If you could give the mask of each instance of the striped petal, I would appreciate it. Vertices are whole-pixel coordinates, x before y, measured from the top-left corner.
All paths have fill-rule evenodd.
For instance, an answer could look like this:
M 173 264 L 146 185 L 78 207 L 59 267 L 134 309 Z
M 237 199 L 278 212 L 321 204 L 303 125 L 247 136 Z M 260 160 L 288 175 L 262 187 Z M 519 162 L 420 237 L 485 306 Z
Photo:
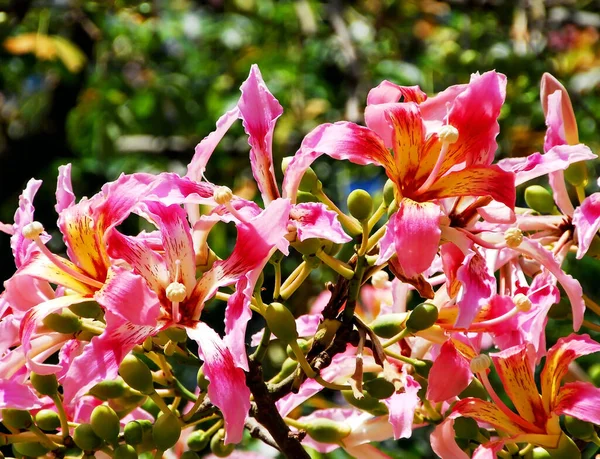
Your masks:
M 594 237 L 600 228 L 600 193 L 594 193 L 586 198 L 577 209 L 573 212 L 573 223 L 577 230 L 577 238 L 578 242 L 577 259 L 581 259 L 587 251 Z
M 450 339 L 442 345 L 438 357 L 435 359 L 430 371 L 428 380 L 427 399 L 433 402 L 441 402 L 457 396 L 468 386 L 473 377 L 468 360 L 458 352 Z M 447 377 L 451 374 L 452 378 Z
M 455 420 L 451 418 L 447 418 L 440 424 L 436 426 L 430 437 L 430 441 L 433 452 L 442 459 L 468 459 L 469 457 L 457 444 L 455 438 L 456 434 L 453 426 Z
M 598 408 L 600 405 L 600 389 L 587 382 L 578 381 L 567 383 L 561 387 L 557 395 L 554 405 L 553 412 L 559 415 L 568 415 L 576 418 L 596 425 L 600 424 L 600 411 Z
M 487 423 L 504 432 L 510 435 L 516 435 L 525 432 L 493 403 L 470 397 L 458 401 L 454 406 L 451 416 L 453 418 L 460 416 L 469 417 L 481 422 Z
M 57 182 L 56 197 L 57 202 L 55 206 L 55 211 L 59 214 L 65 209 L 71 206 L 75 203 L 75 194 L 74 196 L 71 180 L 71 163 L 58 167 L 59 173 Z

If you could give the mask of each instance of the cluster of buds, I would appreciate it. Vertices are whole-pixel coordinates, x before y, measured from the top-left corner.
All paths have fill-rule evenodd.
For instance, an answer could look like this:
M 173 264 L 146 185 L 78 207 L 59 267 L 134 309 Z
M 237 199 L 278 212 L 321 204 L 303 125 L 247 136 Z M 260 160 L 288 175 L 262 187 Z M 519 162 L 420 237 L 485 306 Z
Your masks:
M 283 159 L 283 184 L 276 181 L 271 140 L 282 109 L 253 65 L 237 105 L 218 119 L 216 130 L 199 143 L 184 177 L 174 173 L 123 175 L 92 197 L 76 200 L 71 183 L 71 165 L 59 167 L 56 211 L 67 254 L 58 256 L 47 247 L 50 236 L 34 217 L 33 199 L 42 182 L 31 180 L 22 194 L 13 224 L 0 225 L 10 237 L 17 272 L 5 282 L 0 301 L 0 403 L 3 429 L 0 447 L 18 457 L 199 457 L 209 452 L 218 457 L 309 457 L 309 448 L 327 454 L 341 447 L 354 457 L 389 457 L 376 447 L 379 441 L 411 437 L 413 430 L 432 424 L 431 449 L 443 459 L 496 457 L 590 457 L 599 446 L 600 365 L 592 366 L 587 374 L 573 364 L 575 358 L 600 351 L 600 344 L 579 330 L 600 331 L 600 308 L 561 266 L 572 252 L 576 259 L 597 255 L 600 199 L 585 163 L 597 157 L 580 140 L 568 93 L 552 75 L 543 76 L 541 97 L 548 128 L 542 153 L 494 162 L 499 114 L 505 99 L 506 77 L 494 71 L 473 75 L 469 83 L 452 87 L 430 98 L 417 87 L 404 87 L 385 81 L 368 93 L 364 126 L 348 122 L 320 125 L 306 136 L 294 157 Z M 260 196 L 259 203 L 240 197 L 228 187 L 208 182 L 204 174 L 214 150 L 235 121 L 241 118 L 250 146 L 250 163 Z M 321 156 L 381 167 L 388 180 L 376 196 L 356 188 L 339 207 L 310 165 Z M 234 224 L 237 236 L 230 255 L 222 260 L 209 245 L 209 236 L 219 222 Z M 545 332 L 549 319 L 569 321 L 575 331 L 547 348 Z M 147 220 L 155 231 L 125 234 L 120 224 L 133 214 Z M 536 183 L 525 189 L 526 208 L 515 207 L 517 185 L 548 176 L 550 190 Z M 203 318 L 205 306 L 222 313 L 225 333 L 219 333 Z M 332 278 L 313 301 L 306 295 L 317 279 Z M 246 451 L 249 436 L 266 443 L 260 454 Z M 248 322 L 259 318 L 265 329 L 247 337 Z M 489 381 L 492 371 L 500 379 L 502 392 Z M 326 403 L 311 403 L 326 389 Z M 538 379 L 534 369 L 546 358 Z

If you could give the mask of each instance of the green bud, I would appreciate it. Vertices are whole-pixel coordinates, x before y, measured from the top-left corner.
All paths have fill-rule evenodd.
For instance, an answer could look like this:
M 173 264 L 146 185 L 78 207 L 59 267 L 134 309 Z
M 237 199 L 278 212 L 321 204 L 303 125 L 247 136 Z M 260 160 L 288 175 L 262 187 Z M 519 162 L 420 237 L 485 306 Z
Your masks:
M 156 445 L 160 450 L 164 451 L 170 448 L 176 444 L 181 434 L 181 426 L 178 420 L 175 416 L 168 414 L 164 414 L 155 421 L 152 430 L 152 437 Z
M 124 426 L 124 438 L 126 443 L 134 446 L 142 443 L 143 437 L 143 429 L 141 424 L 137 421 L 131 421 Z
M 334 256 L 341 250 L 342 246 L 342 244 L 334 243 L 328 240 L 323 239 L 325 240 L 322 240 L 323 245 L 322 248 L 325 253 L 329 255 Z
M 425 363 L 422 365 L 416 365 L 414 366 L 416 374 L 424 378 L 428 378 L 433 362 L 430 360 L 423 360 L 421 361 Z
M 200 456 L 193 451 L 185 451 L 180 457 L 180 459 L 200 459 Z
M 45 395 L 50 396 L 56 394 L 58 390 L 58 382 L 55 374 L 42 375 L 32 372 L 31 371 L 30 377 L 30 381 L 32 385 L 41 395 Z
M 459 398 L 461 399 L 469 397 L 478 398 L 482 400 L 487 400 L 488 396 L 487 392 L 480 381 L 476 378 L 473 378 L 470 384 L 459 394 Z
M 89 392 L 92 395 L 102 400 L 106 400 L 121 397 L 126 393 L 126 387 L 121 379 L 116 379 L 114 380 L 106 380 L 99 383 L 92 387 Z
M 161 410 L 151 398 L 147 398 L 144 402 L 141 407 L 143 409 L 149 413 L 155 418 L 157 418 L 161 412 Z
M 527 187 L 524 194 L 525 200 L 527 204 L 531 209 L 543 214 L 549 214 L 553 212 L 555 205 L 552 194 L 545 188 L 539 185 L 532 185 Z
M 17 429 L 25 429 L 29 428 L 32 424 L 32 417 L 29 411 L 8 408 L 6 409 L 2 409 L 2 421 L 6 426 L 11 427 Z
M 323 246 L 323 242 L 318 238 L 310 238 L 303 241 L 295 241 L 292 245 L 297 251 L 304 255 L 312 255 L 316 253 Z
M 296 341 L 303 352 L 305 354 L 309 351 L 311 347 L 311 343 L 308 341 L 304 339 L 301 338 Z M 286 352 L 289 358 L 295 360 L 296 357 L 290 345 L 289 344 L 286 348 Z
M 115 459 L 137 459 L 138 455 L 135 449 L 130 445 L 120 445 L 114 450 L 113 457 Z
M 435 305 L 428 303 L 422 303 L 417 305 L 410 314 L 406 322 L 406 328 L 412 331 L 419 331 L 428 329 L 437 322 L 438 314 L 438 310 Z
M 282 173 L 286 174 L 285 173 L 290 162 L 293 160 L 294 156 L 288 156 L 282 158 L 281 167 Z
M 196 451 L 201 451 L 205 449 L 208 445 L 210 441 L 211 437 L 208 433 L 203 430 L 196 430 L 190 434 L 187 440 L 187 445 L 191 450 Z
M 350 193 L 347 199 L 347 204 L 350 214 L 359 221 L 367 220 L 371 216 L 373 209 L 373 199 L 367 191 L 360 189 L 356 189 Z
M 187 340 L 187 334 L 185 330 L 185 329 L 177 327 L 171 327 L 167 329 L 166 328 L 165 332 L 169 339 L 177 343 L 185 343 Z
M 391 314 L 380 314 L 370 325 L 370 327 L 377 336 L 384 338 L 392 338 L 403 330 L 404 326 L 403 325 L 408 315 L 404 313 L 393 313 Z
M 142 442 L 138 447 L 143 451 L 148 451 L 156 449 L 156 446 L 153 437 L 153 425 L 150 421 L 146 420 L 138 420 L 142 428 Z
M 383 190 L 383 196 L 384 202 L 387 207 L 389 207 L 392 202 L 395 198 L 394 189 L 394 184 L 392 180 L 388 179 L 385 184 Z
M 90 424 L 81 424 L 77 426 L 74 432 L 73 439 L 76 445 L 81 449 L 86 451 L 90 451 L 98 449 L 102 444 L 102 439 L 97 436 Z
M 47 431 L 54 431 L 60 427 L 60 419 L 57 413 L 51 410 L 47 409 L 39 410 L 35 415 L 35 422 L 38 427 L 42 430 Z
M 389 398 L 393 394 L 395 393 L 395 388 L 393 384 L 383 378 L 375 378 L 364 383 L 364 390 L 370 395 L 375 398 L 380 400 Z
M 233 452 L 235 448 L 235 444 L 224 444 L 224 436 L 225 434 L 224 429 L 220 429 L 212 438 L 210 442 L 210 447 L 211 451 L 215 456 L 220 457 L 227 457 Z
M 208 386 L 209 386 L 209 382 L 205 375 L 204 374 L 202 366 L 198 371 L 197 376 L 197 382 L 198 386 L 202 392 L 207 392 Z
M 466 417 L 459 417 L 454 420 L 454 426 L 455 434 L 457 438 L 471 439 L 476 439 L 479 434 L 479 428 L 477 423 L 474 419 Z
M 17 443 L 13 444 L 13 449 L 18 453 L 24 456 L 31 457 L 36 457 L 45 456 L 50 450 L 38 442 L 28 442 L 26 443 Z
M 546 450 L 540 447 L 537 447 L 533 449 L 532 454 L 532 459 L 551 459 L 552 457 Z
M 81 330 L 81 318 L 73 313 L 68 309 L 63 309 L 62 313 L 52 313 L 45 317 L 42 322 L 47 327 L 54 331 L 65 334 L 72 334 L 80 330 Z
M 590 377 L 592 381 L 596 387 L 600 387 L 600 363 L 596 363 L 589 368 L 588 372 Z
M 154 389 L 151 371 L 146 364 L 132 354 L 128 354 L 122 362 L 119 368 L 119 373 L 125 382 L 127 384 L 132 388 L 137 390 L 145 394 L 152 393 Z
M 307 434 L 312 438 L 317 441 L 325 443 L 338 443 L 351 434 L 351 427 L 345 423 L 333 421 L 325 418 L 313 419 L 306 427 Z
M 103 312 L 100 306 L 95 302 L 88 302 L 76 304 L 69 306 L 69 310 L 78 316 L 83 318 L 96 319 L 102 316 Z
M 319 202 L 318 198 L 312 194 L 307 192 L 302 191 L 298 191 L 296 199 L 296 204 L 314 202 Z
M 587 165 L 585 161 L 581 161 L 576 163 L 571 164 L 564 172 L 564 176 L 567 182 L 574 186 L 579 187 L 579 186 L 583 187 L 587 186 L 588 182 L 588 174 Z
M 322 188 L 322 183 L 321 183 L 313 169 L 309 167 L 304 174 L 300 182 L 298 189 L 301 191 L 314 193 Z
M 298 336 L 294 317 L 287 307 L 280 303 L 275 302 L 266 307 L 265 318 L 270 329 L 275 336 L 281 340 L 284 344 L 288 344 L 298 339 Z
M 106 405 L 99 405 L 93 409 L 90 419 L 90 423 L 95 434 L 99 437 L 108 442 L 115 442 L 120 432 L 120 421 L 118 416 L 112 408 Z
M 164 346 L 168 343 L 170 339 L 165 332 L 166 331 L 161 331 L 161 332 L 154 336 L 153 339 L 154 343 L 155 343 L 160 346 Z
M 575 459 L 581 457 L 581 453 L 579 449 L 570 437 L 562 433 L 559 440 L 558 447 L 554 449 L 546 448 L 546 450 L 549 454 L 551 458 L 556 459 L 565 459 L 570 458 Z
M 593 424 L 578 419 L 570 416 L 565 416 L 564 420 L 566 429 L 571 436 L 582 440 L 589 441 L 595 436 L 595 429 Z
M 355 398 L 353 393 L 350 389 L 346 391 L 341 391 L 343 397 L 349 404 L 369 413 L 375 416 L 378 416 L 388 414 L 388 410 L 385 404 L 379 400 L 371 396 L 367 393 L 363 393 L 364 397 L 360 399 Z

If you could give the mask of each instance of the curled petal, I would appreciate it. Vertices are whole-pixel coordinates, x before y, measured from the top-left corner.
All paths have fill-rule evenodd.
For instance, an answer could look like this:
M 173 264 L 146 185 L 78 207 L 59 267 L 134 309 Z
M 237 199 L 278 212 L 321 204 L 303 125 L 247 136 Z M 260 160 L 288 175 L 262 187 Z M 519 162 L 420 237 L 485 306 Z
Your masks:
M 548 174 L 549 183 L 553 193 L 554 200 L 557 206 L 562 213 L 567 216 L 573 216 L 574 210 L 565 182 L 563 171 L 559 170 Z
M 401 86 L 393 83 L 387 80 L 384 80 L 376 87 L 370 90 L 367 97 L 367 105 L 399 102 L 401 98 L 403 98 L 402 102 L 414 102 L 419 104 L 423 102 L 427 99 L 427 95 L 420 89 L 418 85 L 412 86 Z
M 352 238 L 345 233 L 339 221 L 335 212 L 328 210 L 326 206 L 320 203 L 302 203 L 294 206 L 289 214 L 291 218 L 290 223 L 297 228 L 298 239 L 301 241 L 311 238 L 322 238 L 335 243 L 342 243 L 349 242 Z
M 487 423 L 511 435 L 519 434 L 524 432 L 518 425 L 493 403 L 478 399 L 469 397 L 458 401 L 454 406 L 451 416 L 453 418 L 460 416 L 470 417 L 480 422 Z M 515 415 L 516 419 L 519 417 Z
M 596 425 L 600 424 L 600 410 L 597 409 L 600 404 L 600 389 L 589 383 L 578 381 L 567 383 L 561 387 L 556 398 L 553 411 L 559 415 L 568 415 L 576 418 Z
M 56 197 L 57 202 L 55 206 L 56 212 L 60 214 L 64 209 L 69 207 L 75 203 L 75 194 L 74 196 L 71 180 L 71 163 L 58 168 L 59 172 L 57 184 Z
M 420 402 L 420 400 L 417 394 L 421 387 L 419 383 L 414 380 L 411 375 L 405 375 L 404 393 L 395 393 L 388 399 L 385 402 L 389 410 L 389 421 L 393 429 L 394 439 L 409 438 L 412 434 L 413 419 L 415 411 Z
M 562 143 L 578 144 L 578 135 L 577 124 L 572 105 L 568 93 L 562 84 L 554 77 L 548 73 L 544 73 L 541 82 L 540 94 L 543 110 L 547 120 L 554 117 L 551 121 L 552 124 L 562 125 L 562 131 L 566 142 Z M 555 100 L 551 101 L 554 94 Z M 552 106 L 554 101 L 554 108 Z
M 481 308 L 485 305 L 494 294 L 496 290 L 496 279 L 490 271 L 484 258 L 476 252 L 471 252 L 465 259 L 459 269 L 458 267 L 456 278 L 462 284 L 463 288 L 462 296 L 458 303 L 459 313 L 454 327 L 461 328 L 468 328 Z
M 43 404 L 33 391 L 27 386 L 17 381 L 5 380 L 0 380 L 0 409 L 8 408 L 26 410 L 38 408 L 42 406 Z
M 436 426 L 430 437 L 431 446 L 435 454 L 442 459 L 468 459 L 468 455 L 460 449 L 455 440 L 454 419 L 448 418 L 440 424 Z
M 449 339 L 440 349 L 440 353 L 432 365 L 429 375 L 429 382 L 427 392 L 427 399 L 433 402 L 441 402 L 457 396 L 468 386 L 473 377 L 468 360 L 460 354 Z M 452 374 L 452 378 L 447 377 Z
M 581 259 L 587 251 L 594 237 L 600 228 L 600 193 L 594 193 L 586 198 L 578 208 L 573 212 L 573 223 L 577 230 L 577 238 L 578 242 L 577 259 Z

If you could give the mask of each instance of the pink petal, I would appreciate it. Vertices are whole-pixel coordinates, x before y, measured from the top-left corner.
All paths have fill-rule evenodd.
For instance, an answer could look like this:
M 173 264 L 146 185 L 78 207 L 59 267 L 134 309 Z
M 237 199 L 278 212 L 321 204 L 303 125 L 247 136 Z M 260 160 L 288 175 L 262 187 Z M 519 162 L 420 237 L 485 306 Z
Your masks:
M 420 89 L 418 85 L 412 86 L 399 86 L 387 80 L 384 80 L 376 87 L 370 90 L 367 97 L 367 105 L 399 102 L 401 97 L 403 97 L 403 102 L 415 102 L 420 104 L 427 99 L 427 95 Z
M 55 206 L 56 212 L 60 214 L 64 209 L 69 207 L 75 203 L 75 194 L 74 196 L 71 180 L 71 163 L 58 168 L 59 172 L 57 184 L 56 197 L 57 202 Z
M 569 196 L 568 190 L 567 190 L 564 177 L 564 172 L 560 170 L 548 174 L 549 183 L 552 189 L 554 200 L 559 210 L 566 216 L 572 216 L 574 212 L 574 208 Z
M 472 251 L 466 258 L 457 272 L 457 280 L 461 282 L 463 286 L 463 290 L 461 298 L 458 302 L 459 312 L 455 325 L 456 328 L 468 328 L 481 308 L 485 305 L 496 291 L 496 280 L 488 267 L 484 258 L 476 252 Z
M 174 173 L 160 173 L 152 182 L 149 187 L 145 192 L 144 201 L 157 200 L 168 206 L 175 204 L 206 204 L 212 206 L 216 206 L 213 197 L 215 186 L 206 182 L 198 182 L 194 181 L 188 177 L 181 177 Z
M 250 308 L 250 304 L 256 281 L 263 268 L 253 270 L 247 275 L 242 277 L 238 280 L 234 294 L 228 299 L 225 314 L 225 336 L 224 341 L 231 352 L 236 365 L 246 371 L 249 371 L 245 342 L 246 329 L 248 321 L 251 319 L 252 313 Z
M 468 459 L 468 455 L 460 449 L 455 440 L 455 432 L 453 427 L 454 419 L 447 418 L 447 419 L 437 426 L 431 434 L 430 439 L 431 446 L 435 454 L 442 459 Z
M 194 328 L 187 328 L 188 336 L 198 343 L 200 356 L 204 361 L 204 374 L 210 383 L 208 387 L 208 396 L 213 404 L 221 410 L 225 423 L 225 443 L 237 443 L 242 440 L 244 429 L 244 424 L 250 408 L 250 392 L 245 383 L 245 374 L 240 368 L 236 366 L 233 357 L 217 333 L 204 323 L 198 321 Z
M 453 104 L 457 96 L 466 90 L 470 86 L 467 84 L 460 84 L 451 86 L 432 97 L 429 98 L 420 104 L 421 113 L 426 123 L 435 123 L 441 125 L 448 113 L 448 106 Z
M 561 415 L 568 415 L 576 418 L 596 425 L 600 424 L 600 410 L 597 409 L 600 405 L 600 389 L 587 382 L 578 381 L 567 383 L 559 389 L 554 409 L 554 413 Z
M 428 378 L 429 382 L 427 392 L 427 399 L 433 402 L 441 402 L 457 396 L 468 386 L 473 377 L 468 360 L 457 351 L 451 340 L 448 340 L 441 346 L 440 353 L 432 365 Z M 451 379 L 447 375 L 452 375 Z
M 581 259 L 587 251 L 594 237 L 600 228 L 600 193 L 594 193 L 586 198 L 578 208 L 574 210 L 573 219 L 573 223 L 577 230 L 577 238 L 578 242 L 577 259 Z
M 302 203 L 294 206 L 289 214 L 291 218 L 290 222 L 297 230 L 298 239 L 301 241 L 311 238 L 322 238 L 337 243 L 343 243 L 348 242 L 353 239 L 345 233 L 337 217 L 336 213 L 328 209 L 324 204 L 318 203 Z
M 566 91 L 557 90 L 547 96 L 545 110 L 547 130 L 544 143 L 544 150 L 549 151 L 552 147 L 569 143 L 566 139 L 566 137 L 562 107 L 564 94 L 568 98 Z M 576 130 L 576 122 L 574 125 Z
M 277 119 L 282 115 L 283 109 L 277 100 L 268 90 L 263 80 L 258 66 L 253 64 L 248 79 L 242 84 L 241 89 L 242 94 L 238 104 L 240 115 L 246 132 L 249 136 L 250 152 L 250 158 L 253 174 L 266 206 L 279 197 L 279 192 L 275 178 L 272 155 L 272 143 L 273 133 Z
M 419 383 L 414 380 L 411 375 L 405 375 L 404 392 L 399 393 L 395 393 L 388 399 L 385 402 L 389 410 L 389 422 L 392 426 L 395 440 L 402 438 L 410 438 L 412 434 L 413 419 L 416 409 L 420 402 L 417 393 L 421 387 Z
M 196 146 L 194 155 L 187 167 L 187 177 L 196 182 L 201 182 L 208 162 L 218 144 L 232 125 L 238 119 L 240 111 L 237 106 L 220 117 L 216 125 L 218 128 L 207 136 Z
M 477 447 L 473 453 L 472 459 L 497 459 L 497 454 L 504 446 L 504 440 L 496 440 L 481 445 Z
M 286 416 L 295 408 L 314 395 L 320 392 L 324 388 L 318 382 L 313 379 L 306 379 L 301 385 L 297 393 L 289 393 L 276 402 L 276 406 L 281 415 L 282 416 Z
M 10 408 L 15 409 L 29 410 L 41 407 L 43 405 L 39 398 L 35 394 L 27 385 L 15 381 L 7 380 L 0 380 L 0 409 Z
M 514 211 L 509 207 L 503 204 L 496 201 L 492 201 L 492 202 L 486 206 L 480 207 L 476 210 L 487 223 L 511 224 L 516 222 L 516 218 Z

